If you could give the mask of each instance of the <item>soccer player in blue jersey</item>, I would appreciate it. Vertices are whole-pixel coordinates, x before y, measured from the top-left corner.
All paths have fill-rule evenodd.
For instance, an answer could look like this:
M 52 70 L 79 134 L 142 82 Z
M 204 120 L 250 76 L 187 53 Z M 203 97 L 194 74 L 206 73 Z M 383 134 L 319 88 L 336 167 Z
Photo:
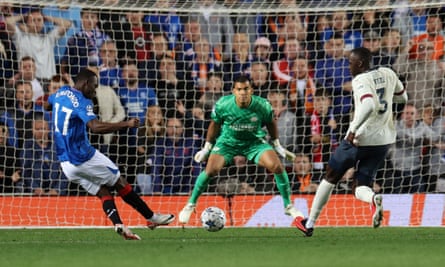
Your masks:
M 355 167 L 354 182 L 354 192 L 356 198 L 371 205 L 372 211 L 372 224 L 374 228 L 380 227 L 383 217 L 382 195 L 374 193 L 372 189 L 373 180 L 379 167 L 384 160 L 391 144 L 395 143 L 396 131 L 393 119 L 393 103 L 406 103 L 408 97 L 402 83 L 394 71 L 386 67 L 381 67 L 370 70 L 372 55 L 368 49 L 360 47 L 352 50 L 349 57 L 351 73 L 354 77 L 352 83 L 354 102 L 354 116 L 349 126 L 346 136 L 329 160 L 326 170 L 326 176 L 321 182 L 316 192 L 308 218 L 303 220 L 304 228 L 297 227 L 307 236 L 312 236 L 315 223 L 324 206 L 328 201 L 335 186 L 344 175 L 348 169 Z
M 70 181 L 80 184 L 88 193 L 98 196 L 101 200 L 104 211 L 115 227 L 115 231 L 125 239 L 132 240 L 140 240 L 139 236 L 133 233 L 123 224 L 116 207 L 113 196 L 108 188 L 115 188 L 124 201 L 140 213 L 147 221 L 147 225 L 151 230 L 160 225 L 166 225 L 172 222 L 175 217 L 171 214 L 155 214 L 148 206 L 133 190 L 130 184 L 122 177 L 118 168 L 111 160 L 93 147 L 88 140 L 87 126 L 93 133 L 108 133 L 126 128 L 135 128 L 139 126 L 139 119 L 131 118 L 125 121 L 114 123 L 100 122 L 93 111 L 93 104 L 91 99 L 95 96 L 95 91 L 98 84 L 98 77 L 94 71 L 87 69 L 82 69 L 77 75 L 74 87 L 66 86 L 61 87 L 56 93 L 50 96 L 44 107 L 48 110 L 52 110 L 52 119 L 54 135 L 58 157 L 61 162 L 62 170 Z
M 277 154 L 290 160 L 294 159 L 295 155 L 281 146 L 278 137 L 278 131 L 271 104 L 265 99 L 253 94 L 253 89 L 248 78 L 241 76 L 234 81 L 232 95 L 222 97 L 218 100 L 212 113 L 212 120 L 208 129 L 204 148 L 195 154 L 195 161 L 200 162 L 204 161 L 208 158 L 205 170 L 199 174 L 188 202 L 179 214 L 179 223 L 187 224 L 196 206 L 198 198 L 208 186 L 210 179 L 218 173 L 224 166 L 232 163 L 235 156 L 242 155 L 273 173 L 279 191 L 283 199 L 285 214 L 294 217 L 293 224 L 298 227 L 302 227 L 303 214 L 292 205 L 290 197 L 290 188 L 288 176 Z M 265 139 L 267 133 L 262 129 L 265 124 L 273 144 L 273 148 Z

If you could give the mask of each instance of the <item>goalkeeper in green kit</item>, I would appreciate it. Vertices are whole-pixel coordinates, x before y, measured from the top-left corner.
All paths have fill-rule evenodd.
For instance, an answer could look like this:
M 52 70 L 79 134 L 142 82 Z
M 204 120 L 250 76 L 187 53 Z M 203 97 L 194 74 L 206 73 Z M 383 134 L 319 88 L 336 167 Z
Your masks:
M 234 83 L 231 95 L 221 97 L 216 103 L 211 116 L 212 120 L 208 129 L 204 148 L 195 154 L 194 160 L 198 162 L 207 161 L 206 168 L 198 176 L 190 198 L 185 206 L 179 214 L 179 223 L 187 224 L 195 208 L 199 196 L 206 190 L 211 178 L 217 174 L 223 167 L 232 163 L 234 156 L 241 155 L 263 167 L 273 174 L 279 191 L 283 199 L 284 205 L 284 214 L 294 217 L 293 224 L 298 227 L 303 219 L 303 214 L 292 206 L 290 198 L 290 188 L 288 176 L 277 154 L 291 161 L 295 158 L 295 155 L 281 146 L 278 139 L 278 132 L 271 105 L 266 99 L 253 95 L 253 89 L 248 78 L 241 75 Z M 273 143 L 273 147 L 265 140 L 266 132 L 261 128 L 265 125 Z

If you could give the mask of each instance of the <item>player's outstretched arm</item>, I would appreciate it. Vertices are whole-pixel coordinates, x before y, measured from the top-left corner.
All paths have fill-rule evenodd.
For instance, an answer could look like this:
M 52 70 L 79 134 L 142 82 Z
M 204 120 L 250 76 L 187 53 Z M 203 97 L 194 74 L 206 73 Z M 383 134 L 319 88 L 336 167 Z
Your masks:
M 87 124 L 87 125 L 91 130 L 93 133 L 97 133 L 102 134 L 114 132 L 125 128 L 134 128 L 139 127 L 139 119 L 137 118 L 130 118 L 129 120 L 114 123 L 104 122 L 102 122 L 97 119 L 90 120 Z
M 220 132 L 221 128 L 221 125 L 217 123 L 212 120 L 209 126 L 207 133 L 206 141 L 204 147 L 199 151 L 195 154 L 194 159 L 197 163 L 207 160 L 207 159 L 215 141 Z
M 272 122 L 266 125 L 267 128 L 270 136 L 271 136 L 272 143 L 274 147 L 276 152 L 282 157 L 292 162 L 295 158 L 297 156 L 293 153 L 284 148 L 280 143 L 279 139 L 278 138 L 278 130 L 275 119 Z

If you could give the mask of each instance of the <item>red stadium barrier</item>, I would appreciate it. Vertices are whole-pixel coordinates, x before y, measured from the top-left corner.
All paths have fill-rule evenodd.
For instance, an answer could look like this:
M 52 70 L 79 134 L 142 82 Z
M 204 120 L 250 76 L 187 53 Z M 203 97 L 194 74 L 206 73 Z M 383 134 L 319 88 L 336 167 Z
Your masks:
M 102 210 L 101 203 L 96 197 L 19 197 L 5 196 L 0 198 L 0 227 L 91 227 L 112 226 L 105 216 Z M 260 195 L 262 196 L 235 196 L 230 200 L 219 196 L 202 196 L 199 201 L 196 214 L 191 217 L 190 226 L 200 226 L 199 216 L 203 209 L 209 206 L 217 206 L 225 210 L 228 220 L 227 226 L 248 227 L 289 227 L 292 219 L 283 214 L 283 204 L 280 196 Z M 382 225 L 389 226 L 445 226 L 445 194 L 407 194 L 405 195 L 384 195 L 385 219 Z M 357 200 L 351 195 L 333 195 L 320 217 L 317 226 L 371 226 L 371 213 L 369 205 Z M 157 212 L 170 212 L 177 214 L 189 198 L 185 196 L 147 196 L 143 199 Z M 144 226 L 144 221 L 141 216 L 116 197 L 116 202 L 122 218 L 127 225 L 136 226 Z M 307 215 L 314 195 L 293 195 L 292 198 L 297 208 Z M 172 226 L 179 226 L 176 221 Z

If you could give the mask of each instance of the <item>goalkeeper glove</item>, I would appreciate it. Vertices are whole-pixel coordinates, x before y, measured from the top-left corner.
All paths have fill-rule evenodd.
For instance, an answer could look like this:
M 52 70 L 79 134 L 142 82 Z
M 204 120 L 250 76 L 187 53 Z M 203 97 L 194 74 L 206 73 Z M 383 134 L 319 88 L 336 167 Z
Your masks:
M 210 142 L 206 142 L 203 148 L 195 154 L 194 159 L 195 161 L 199 163 L 203 161 L 207 160 L 208 157 L 211 150 L 213 146 Z
M 296 155 L 293 153 L 289 151 L 280 145 L 279 139 L 275 139 L 273 142 L 274 147 L 276 152 L 282 157 L 290 161 L 292 161 L 295 159 Z

